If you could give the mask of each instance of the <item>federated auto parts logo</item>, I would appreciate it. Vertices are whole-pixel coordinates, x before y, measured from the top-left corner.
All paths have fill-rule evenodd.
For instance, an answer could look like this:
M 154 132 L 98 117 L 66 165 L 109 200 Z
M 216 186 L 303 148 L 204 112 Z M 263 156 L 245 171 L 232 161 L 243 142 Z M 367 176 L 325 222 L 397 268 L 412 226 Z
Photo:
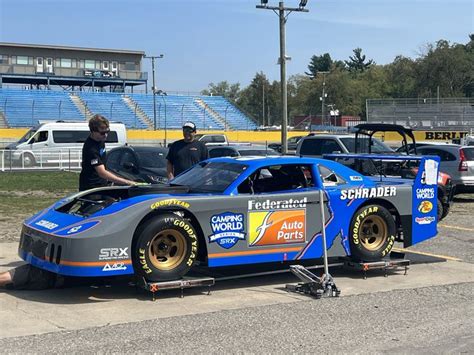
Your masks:
M 239 240 L 245 240 L 244 225 L 244 215 L 240 213 L 225 212 L 220 214 L 214 215 L 211 218 L 210 223 L 213 234 L 209 236 L 209 243 L 215 242 L 220 246 L 226 249 L 233 247 Z
M 429 201 L 427 200 L 423 200 L 425 201 L 421 201 L 418 207 L 418 211 L 425 214 L 431 212 L 433 208 L 433 204 Z
M 305 209 L 295 209 L 293 210 L 265 211 L 254 211 L 249 213 L 249 246 L 281 245 L 284 244 L 301 243 L 305 241 L 306 217 Z

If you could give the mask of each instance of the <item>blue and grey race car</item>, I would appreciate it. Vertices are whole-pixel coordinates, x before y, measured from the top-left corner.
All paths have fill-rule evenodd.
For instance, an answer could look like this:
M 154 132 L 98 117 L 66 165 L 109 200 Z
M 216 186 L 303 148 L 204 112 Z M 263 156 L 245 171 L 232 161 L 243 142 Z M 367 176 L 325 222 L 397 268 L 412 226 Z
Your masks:
M 65 198 L 25 221 L 22 230 L 18 255 L 29 263 L 60 275 L 83 276 L 101 276 L 135 274 L 150 281 L 172 280 L 182 277 L 197 263 L 213 268 L 225 266 L 275 262 L 296 262 L 306 259 L 317 259 L 323 256 L 322 229 L 324 223 L 327 239 L 328 256 L 346 256 L 365 261 L 378 260 L 388 254 L 397 240 L 406 247 L 437 235 L 436 190 L 439 157 L 404 157 L 396 158 L 415 161 L 419 168 L 414 179 L 390 177 L 366 177 L 337 162 L 314 158 L 278 157 L 217 158 L 202 162 L 177 177 L 168 185 L 129 187 L 108 187 L 89 190 Z M 320 202 L 324 203 L 324 222 L 321 216 Z

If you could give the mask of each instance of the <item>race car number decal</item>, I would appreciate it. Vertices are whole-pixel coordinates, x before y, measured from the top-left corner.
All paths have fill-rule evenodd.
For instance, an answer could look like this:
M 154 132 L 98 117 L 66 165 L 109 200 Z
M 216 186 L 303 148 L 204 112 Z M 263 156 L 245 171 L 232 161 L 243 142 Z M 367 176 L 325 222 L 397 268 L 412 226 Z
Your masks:
M 295 209 L 297 210 L 249 212 L 249 246 L 281 245 L 305 242 L 306 218 L 306 209 Z

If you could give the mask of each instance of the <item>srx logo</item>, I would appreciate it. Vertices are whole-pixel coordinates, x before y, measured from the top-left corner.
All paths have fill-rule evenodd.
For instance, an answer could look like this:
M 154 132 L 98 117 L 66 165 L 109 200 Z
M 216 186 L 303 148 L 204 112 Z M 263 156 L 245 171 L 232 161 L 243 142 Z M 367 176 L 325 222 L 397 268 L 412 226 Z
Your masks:
M 127 254 L 128 247 L 124 247 L 126 248 L 104 248 L 100 249 L 99 260 L 124 259 L 128 258 L 128 252 Z

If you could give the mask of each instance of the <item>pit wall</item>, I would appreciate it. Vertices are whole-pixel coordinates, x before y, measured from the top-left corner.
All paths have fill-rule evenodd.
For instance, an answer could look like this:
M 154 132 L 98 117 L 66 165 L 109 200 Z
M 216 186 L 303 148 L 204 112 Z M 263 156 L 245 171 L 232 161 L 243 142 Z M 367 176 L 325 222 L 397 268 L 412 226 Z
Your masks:
M 197 133 L 216 134 L 226 134 L 230 142 L 252 142 L 256 143 L 277 142 L 281 140 L 281 131 L 229 131 L 225 132 L 221 131 L 200 131 Z M 133 144 L 146 144 L 155 145 L 158 143 L 163 143 L 165 139 L 165 132 L 162 130 L 155 131 L 141 130 L 127 130 L 128 143 Z M 451 143 L 453 139 L 461 138 L 469 132 L 451 131 L 414 131 L 416 141 L 430 141 L 447 142 Z M 16 141 L 26 133 L 29 129 L 0 129 L 0 142 L 6 143 Z M 375 136 L 387 142 L 400 142 L 400 137 L 397 133 L 389 132 L 385 134 L 378 134 Z M 167 142 L 171 142 L 182 138 L 182 130 L 167 130 L 166 137 Z M 295 136 L 305 135 L 309 132 L 296 131 L 288 132 L 288 138 Z

